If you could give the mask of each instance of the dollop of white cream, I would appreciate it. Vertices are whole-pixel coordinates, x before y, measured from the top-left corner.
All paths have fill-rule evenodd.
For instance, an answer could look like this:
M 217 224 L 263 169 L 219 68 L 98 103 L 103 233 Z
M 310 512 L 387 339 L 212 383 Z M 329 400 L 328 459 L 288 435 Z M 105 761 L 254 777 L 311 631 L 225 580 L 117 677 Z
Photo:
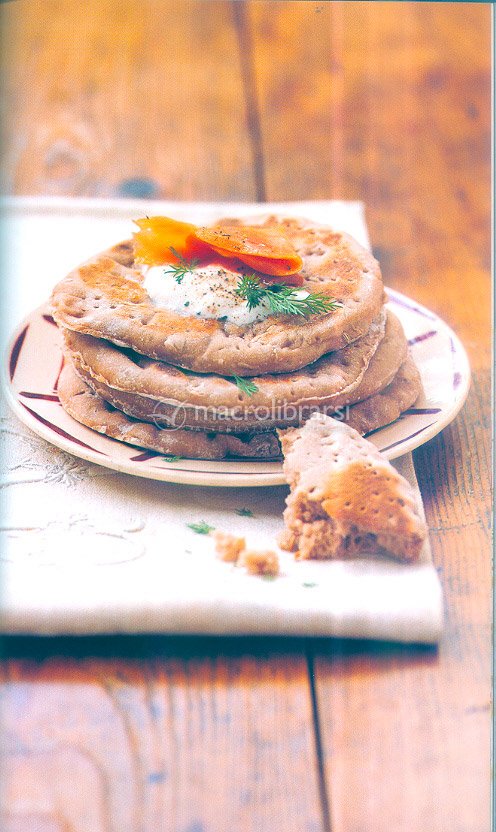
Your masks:
M 144 280 L 143 286 L 155 306 L 186 316 L 213 319 L 223 319 L 238 326 L 247 326 L 268 317 L 271 313 L 270 308 L 264 299 L 257 307 L 250 310 L 245 300 L 236 293 L 242 274 L 225 268 L 219 265 L 210 265 L 195 268 L 190 272 L 186 272 L 179 284 L 167 266 L 143 267 Z

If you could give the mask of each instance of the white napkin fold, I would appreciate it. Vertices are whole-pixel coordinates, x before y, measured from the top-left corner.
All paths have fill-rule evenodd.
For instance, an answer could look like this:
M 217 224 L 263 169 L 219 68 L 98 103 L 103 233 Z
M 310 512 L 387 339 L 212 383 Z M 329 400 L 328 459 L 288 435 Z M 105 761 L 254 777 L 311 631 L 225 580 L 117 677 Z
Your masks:
M 226 489 L 173 485 L 135 478 L 87 463 L 46 444 L 6 412 L 0 421 L 6 451 L 3 489 L 1 626 L 4 632 L 31 633 L 167 632 L 188 633 L 327 635 L 435 643 L 442 630 L 442 599 L 440 585 L 427 542 L 419 564 L 407 565 L 377 559 L 331 562 L 295 562 L 291 554 L 281 553 L 282 576 L 270 581 L 245 574 L 243 570 L 217 560 L 211 537 L 195 534 L 187 525 L 200 519 L 217 528 L 243 534 L 252 545 L 272 549 L 281 527 L 286 488 Z M 129 234 L 131 217 L 162 212 L 204 223 L 224 214 L 260 212 L 261 205 L 239 205 L 20 199 L 4 202 L 8 282 L 8 329 L 49 295 L 52 285 L 76 263 Z M 368 237 L 361 203 L 313 202 L 263 205 L 263 211 L 282 211 L 327 223 L 349 232 L 367 246 Z M 394 463 L 416 489 L 421 503 L 410 454 Z M 242 508 L 251 510 L 253 517 L 238 515 Z

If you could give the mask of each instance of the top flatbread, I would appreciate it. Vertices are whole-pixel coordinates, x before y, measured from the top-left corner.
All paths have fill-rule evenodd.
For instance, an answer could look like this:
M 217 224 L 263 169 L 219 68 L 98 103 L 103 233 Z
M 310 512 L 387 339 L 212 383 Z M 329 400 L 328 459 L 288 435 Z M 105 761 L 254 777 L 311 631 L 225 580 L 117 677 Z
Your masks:
M 90 260 L 73 271 L 55 287 L 52 297 L 53 314 L 58 324 L 72 330 L 102 338 L 150 357 L 196 371 L 241 376 L 292 371 L 311 363 L 326 353 L 341 348 L 365 334 L 385 301 L 379 266 L 373 256 L 348 235 L 302 220 L 261 218 L 259 223 L 268 226 L 281 225 L 303 261 L 304 290 L 324 294 L 341 302 L 342 307 L 328 313 L 305 318 L 298 316 L 271 316 L 243 328 L 218 319 L 204 319 L 183 315 L 155 306 L 142 285 L 143 280 L 140 270 L 135 267 L 132 242 L 124 242 Z

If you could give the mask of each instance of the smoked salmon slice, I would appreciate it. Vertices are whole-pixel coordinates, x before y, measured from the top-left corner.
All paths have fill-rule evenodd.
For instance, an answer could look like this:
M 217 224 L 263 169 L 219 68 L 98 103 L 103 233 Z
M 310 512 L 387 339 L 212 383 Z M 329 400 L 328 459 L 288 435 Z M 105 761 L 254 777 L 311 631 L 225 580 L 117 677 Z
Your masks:
M 192 224 L 178 221 L 167 217 L 147 217 L 135 221 L 140 230 L 134 233 L 135 255 L 136 261 L 149 265 L 157 265 L 178 262 L 179 258 L 207 262 L 211 261 L 213 254 L 217 255 L 216 260 L 239 261 L 249 266 L 262 275 L 269 282 L 286 282 L 295 285 L 303 285 L 303 276 L 298 274 L 302 266 L 302 260 L 281 230 L 252 226 L 198 227 Z

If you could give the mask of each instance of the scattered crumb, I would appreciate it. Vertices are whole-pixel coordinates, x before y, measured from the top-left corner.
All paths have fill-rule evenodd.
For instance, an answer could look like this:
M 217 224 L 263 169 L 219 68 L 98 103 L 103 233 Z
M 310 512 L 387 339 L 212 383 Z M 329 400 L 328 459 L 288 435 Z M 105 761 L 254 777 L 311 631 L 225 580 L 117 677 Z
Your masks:
M 268 580 L 274 579 L 279 573 L 279 559 L 277 553 L 271 550 L 265 550 L 259 551 L 246 548 L 246 542 L 244 537 L 239 537 L 219 530 L 213 535 L 215 542 L 215 550 L 218 557 L 222 560 L 245 568 L 248 574 L 260 576 Z
M 245 538 L 235 536 L 227 532 L 217 531 L 214 536 L 215 542 L 215 549 L 218 556 L 222 561 L 233 563 L 237 562 L 241 554 L 245 549 L 246 545 Z
M 238 565 L 245 567 L 248 573 L 254 575 L 275 576 L 279 574 L 279 559 L 275 551 L 267 550 L 263 551 L 249 550 L 244 549 L 238 561 Z
M 286 551 L 295 552 L 297 549 L 298 538 L 294 532 L 285 527 L 281 533 L 280 533 L 277 541 L 280 548 Z

